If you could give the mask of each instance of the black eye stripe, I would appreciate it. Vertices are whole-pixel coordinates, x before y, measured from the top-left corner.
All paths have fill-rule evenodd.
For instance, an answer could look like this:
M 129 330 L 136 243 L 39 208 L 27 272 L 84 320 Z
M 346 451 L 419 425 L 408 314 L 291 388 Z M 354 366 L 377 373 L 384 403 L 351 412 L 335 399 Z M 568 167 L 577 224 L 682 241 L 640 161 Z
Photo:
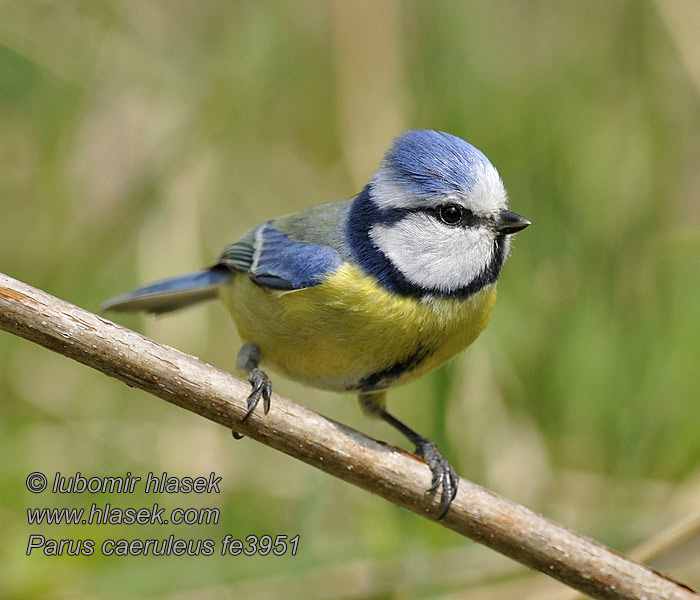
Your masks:
M 469 209 L 463 206 L 455 204 L 446 204 L 426 210 L 431 214 L 435 216 L 441 223 L 451 227 L 474 227 L 488 224 L 490 220 L 484 217 L 480 217 L 476 215 Z M 456 214 L 460 217 L 455 219 Z
M 401 221 L 408 216 L 412 214 L 419 213 L 427 214 L 434 218 L 440 223 L 449 227 L 472 227 L 487 226 L 492 224 L 495 219 L 476 215 L 471 210 L 461 205 L 450 203 L 444 205 L 429 207 L 403 208 L 395 208 L 384 211 L 380 213 L 381 217 L 376 222 L 387 225 L 393 225 Z M 458 208 L 462 214 L 459 222 L 451 223 L 446 223 L 440 216 L 440 210 L 448 206 Z

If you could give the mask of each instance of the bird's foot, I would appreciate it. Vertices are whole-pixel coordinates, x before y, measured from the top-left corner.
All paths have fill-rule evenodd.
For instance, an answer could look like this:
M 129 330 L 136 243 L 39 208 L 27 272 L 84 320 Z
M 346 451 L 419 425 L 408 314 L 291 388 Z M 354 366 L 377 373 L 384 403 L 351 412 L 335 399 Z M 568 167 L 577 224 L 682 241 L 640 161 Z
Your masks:
M 240 422 L 245 422 L 255 410 L 258 405 L 261 398 L 263 399 L 263 403 L 264 413 L 267 414 L 270 410 L 272 386 L 269 378 L 264 371 L 256 367 L 250 370 L 248 379 L 252 386 L 252 390 L 247 399 L 247 411 Z M 244 435 L 232 430 L 231 432 L 234 439 L 239 440 L 244 438 Z
M 247 410 L 240 422 L 245 422 L 255 410 L 261 398 L 263 399 L 264 414 L 268 414 L 270 408 L 271 394 L 272 388 L 270 380 L 264 371 L 258 368 L 261 357 L 261 352 L 259 347 L 253 344 L 244 344 L 239 351 L 237 358 L 237 366 L 242 370 L 248 371 L 249 374 L 248 379 L 252 386 L 252 390 L 247 399 Z M 239 440 L 245 436 L 235 431 L 232 431 L 233 438 Z
M 416 444 L 415 454 L 424 460 L 430 468 L 433 475 L 431 487 L 428 489 L 428 493 L 436 492 L 442 485 L 441 504 L 441 512 L 438 518 L 441 519 L 445 516 L 457 492 L 459 479 L 453 467 L 437 448 L 436 444 L 428 439 L 421 436 Z
M 263 409 L 267 415 L 270 411 L 270 398 L 272 395 L 272 384 L 265 371 L 256 367 L 251 369 L 247 379 L 253 387 L 253 389 L 248 397 L 248 409 L 241 420 L 241 424 L 254 412 L 262 397 L 263 403 Z M 236 431 L 231 431 L 234 440 L 241 440 L 246 436 Z
M 263 399 L 264 414 L 268 414 L 270 409 L 272 386 L 269 378 L 264 371 L 256 367 L 250 371 L 248 379 L 252 386 L 252 390 L 247 399 L 247 412 L 240 421 L 245 422 L 255 410 L 261 398 Z

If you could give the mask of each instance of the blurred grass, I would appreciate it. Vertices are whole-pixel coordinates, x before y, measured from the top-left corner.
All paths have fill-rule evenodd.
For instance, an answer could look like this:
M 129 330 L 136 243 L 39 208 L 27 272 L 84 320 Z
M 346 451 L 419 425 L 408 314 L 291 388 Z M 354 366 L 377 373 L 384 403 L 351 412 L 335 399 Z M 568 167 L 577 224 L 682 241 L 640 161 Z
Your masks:
M 125 2 L 0 2 L 0 270 L 94 311 L 104 299 L 145 282 L 209 264 L 223 245 L 262 219 L 357 193 L 393 136 L 412 126 L 447 130 L 474 143 L 491 158 L 505 181 L 514 208 L 534 224 L 519 236 L 504 272 L 493 322 L 476 344 L 448 369 L 391 394 L 395 413 L 438 439 L 463 474 L 625 551 L 699 506 L 700 402 L 697 371 L 700 354 L 700 103 L 697 65 L 700 43 L 680 26 L 700 19 L 694 2 L 381 2 Z M 262 597 L 374 598 L 477 597 L 513 597 L 508 580 L 539 598 L 538 576 L 515 570 L 471 571 L 469 565 L 493 565 L 492 553 L 250 441 L 233 444 L 229 433 L 7 334 L 0 336 L 0 482 L 0 598 L 207 598 L 232 593 Z M 53 558 L 23 555 L 29 533 L 65 538 L 150 537 L 220 538 L 235 534 L 301 534 L 299 554 L 292 558 Z M 29 496 L 23 479 L 32 471 L 112 475 L 166 471 L 180 475 L 221 474 L 224 490 L 216 498 Z M 25 509 L 37 505 L 88 506 L 93 501 L 122 505 L 213 505 L 222 509 L 222 524 L 205 528 L 26 526 Z M 120 322 L 232 371 L 238 342 L 223 309 L 212 306 L 157 320 L 127 315 Z M 332 397 L 278 379 L 277 391 L 386 441 L 404 443 L 380 424 L 365 421 L 352 398 Z M 700 587 L 700 546 L 695 540 L 659 564 L 672 575 Z

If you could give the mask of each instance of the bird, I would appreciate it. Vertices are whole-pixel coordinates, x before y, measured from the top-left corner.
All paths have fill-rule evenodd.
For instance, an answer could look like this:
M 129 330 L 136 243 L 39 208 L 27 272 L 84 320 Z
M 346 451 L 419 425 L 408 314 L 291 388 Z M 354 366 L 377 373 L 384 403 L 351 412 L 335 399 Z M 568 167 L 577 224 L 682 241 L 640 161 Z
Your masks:
M 319 205 L 260 223 L 225 248 L 216 262 L 209 268 L 146 285 L 105 302 L 102 309 L 162 314 L 218 297 L 228 309 L 243 342 L 237 357 L 237 367 L 247 374 L 251 386 L 244 422 L 262 401 L 265 415 L 270 410 L 272 384 L 264 366 L 309 386 L 335 392 L 357 394 L 364 413 L 381 419 L 405 436 L 433 473 L 429 494 L 440 492 L 439 519 L 445 516 L 457 492 L 459 477 L 434 442 L 397 419 L 386 407 L 387 390 L 429 374 L 469 346 L 487 325 L 495 302 L 497 281 L 510 250 L 511 236 L 532 223 L 510 209 L 505 187 L 496 169 L 480 150 L 453 134 L 417 128 L 395 138 L 366 186 L 353 198 Z

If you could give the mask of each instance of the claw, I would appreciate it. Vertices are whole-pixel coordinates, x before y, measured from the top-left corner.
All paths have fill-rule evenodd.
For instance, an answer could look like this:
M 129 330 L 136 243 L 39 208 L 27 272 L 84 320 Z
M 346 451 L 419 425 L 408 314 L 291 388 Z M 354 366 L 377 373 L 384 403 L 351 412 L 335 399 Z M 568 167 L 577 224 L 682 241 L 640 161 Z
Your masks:
M 423 437 L 416 445 L 416 455 L 424 459 L 430 468 L 433 475 L 432 484 L 427 493 L 432 493 L 438 490 L 442 485 L 441 504 L 441 511 L 438 519 L 442 519 L 446 514 L 452 501 L 456 495 L 459 481 L 458 477 L 454 469 L 437 448 L 435 443 Z
M 247 404 L 248 408 L 246 413 L 240 421 L 245 422 L 255 410 L 261 398 L 263 399 L 263 406 L 265 415 L 269 412 L 271 403 L 271 384 L 270 380 L 264 371 L 256 367 L 251 370 L 248 379 L 252 386 L 252 390 L 247 399 Z
M 427 491 L 431 493 L 436 491 L 444 481 L 444 475 L 442 472 L 436 473 L 434 471 L 431 487 Z

